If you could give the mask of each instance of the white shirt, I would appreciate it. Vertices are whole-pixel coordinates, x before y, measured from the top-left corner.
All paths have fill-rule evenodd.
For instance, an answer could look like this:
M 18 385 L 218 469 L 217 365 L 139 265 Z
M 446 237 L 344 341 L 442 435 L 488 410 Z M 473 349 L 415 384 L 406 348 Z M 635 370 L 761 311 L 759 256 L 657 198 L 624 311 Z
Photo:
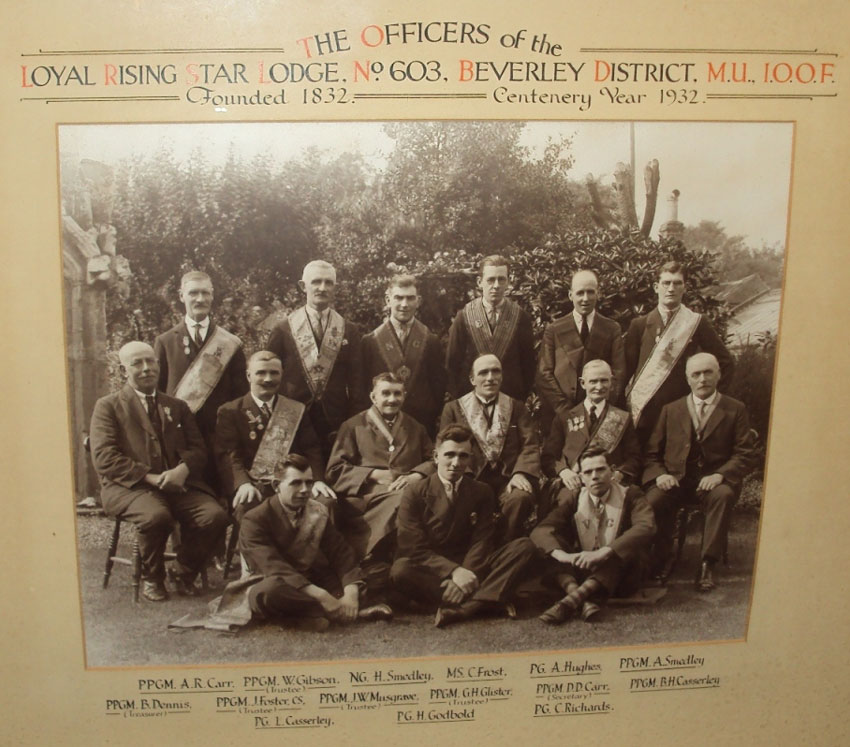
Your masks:
M 574 309 L 573 313 L 573 317 L 576 325 L 577 330 L 581 331 L 583 317 L 579 312 Z M 594 308 L 586 317 L 587 321 L 588 331 L 592 330 L 593 325 L 596 313 Z
M 324 332 L 327 328 L 330 311 L 330 306 L 321 311 L 307 305 L 305 308 L 315 333 L 318 333 L 320 330 Z
M 591 408 L 595 408 L 595 413 L 598 418 L 601 416 L 606 406 L 607 402 L 604 400 L 598 403 L 594 403 L 588 398 L 586 398 L 583 403 L 587 413 L 590 414 Z
M 267 404 L 270 410 L 273 412 L 277 394 L 267 403 L 257 397 L 251 392 L 251 396 L 258 408 L 262 410 L 264 404 Z
M 449 500 L 453 501 L 457 492 L 457 489 L 459 485 L 459 481 L 453 484 L 446 480 L 444 480 L 438 473 L 438 477 L 443 486 L 445 493 Z
M 411 331 L 413 323 L 413 318 L 406 324 L 402 323 L 391 317 L 390 322 L 398 338 L 402 342 L 404 342 L 407 336 Z
M 594 496 L 588 489 L 588 496 L 594 508 L 598 511 L 600 506 L 601 505 L 605 505 L 608 501 L 612 492 L 610 488 L 603 496 L 599 497 Z
M 150 394 L 146 394 L 138 390 L 134 389 L 134 391 L 139 398 L 147 413 L 147 397 L 152 396 L 156 401 L 156 391 Z
M 196 332 L 196 325 L 200 325 L 200 332 L 201 340 L 205 341 L 208 333 L 210 322 L 210 316 L 205 317 L 202 321 L 198 322 L 186 315 L 185 322 L 188 330 L 193 340 L 194 340 Z
M 678 310 L 679 306 L 674 309 L 668 309 L 660 305 L 657 308 L 661 317 L 663 326 L 666 327 L 669 322 L 671 316 Z
M 700 405 L 701 403 L 708 407 L 713 406 L 715 403 L 720 393 L 716 390 L 709 398 L 705 399 L 700 399 L 694 394 L 691 395 L 698 412 L 699 412 Z
M 497 306 L 493 306 L 489 304 L 482 298 L 482 302 L 488 319 L 491 324 L 497 323 L 505 303 L 505 299 Z

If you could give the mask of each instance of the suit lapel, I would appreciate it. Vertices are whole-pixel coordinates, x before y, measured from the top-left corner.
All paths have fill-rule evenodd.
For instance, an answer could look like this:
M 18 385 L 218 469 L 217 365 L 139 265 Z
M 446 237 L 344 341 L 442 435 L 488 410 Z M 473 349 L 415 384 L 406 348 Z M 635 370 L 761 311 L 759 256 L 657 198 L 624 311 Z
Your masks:
M 158 437 L 152 425 L 148 416 L 147 412 L 132 387 L 128 383 L 121 391 L 121 397 L 123 401 L 130 419 L 140 424 L 144 430 L 148 432 L 151 436 Z
M 725 402 L 722 394 L 718 394 L 718 399 L 715 406 L 708 419 L 703 429 L 702 436 L 702 440 L 704 441 L 723 419 L 723 413 L 725 410 Z
M 690 443 L 691 436 L 693 429 L 693 425 L 687 403 L 687 398 L 683 398 L 675 402 L 674 410 L 676 425 L 686 442 Z
M 577 349 L 581 344 L 579 333 L 571 312 L 564 320 L 564 325 L 560 335 L 561 339 L 559 343 L 561 347 L 568 351 Z
M 644 361 L 649 358 L 651 352 L 655 345 L 657 336 L 660 334 L 662 328 L 661 317 L 657 307 L 646 315 L 646 324 L 642 338 L 640 359 Z

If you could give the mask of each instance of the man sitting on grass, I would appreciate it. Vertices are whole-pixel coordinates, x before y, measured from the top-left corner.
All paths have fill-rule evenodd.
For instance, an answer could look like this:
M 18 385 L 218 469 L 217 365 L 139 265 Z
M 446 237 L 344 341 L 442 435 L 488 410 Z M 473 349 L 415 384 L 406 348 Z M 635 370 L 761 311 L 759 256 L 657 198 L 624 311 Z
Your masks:
M 346 624 L 358 619 L 390 619 L 393 611 L 387 604 L 364 605 L 368 593 L 353 551 L 331 522 L 327 507 L 311 497 L 313 478 L 309 462 L 299 455 L 290 454 L 280 463 L 281 477 L 275 494 L 244 515 L 240 529 L 239 548 L 250 569 L 265 578 L 249 588 L 248 597 L 251 611 L 255 618 L 275 620 L 296 629 L 326 631 L 331 621 Z
M 616 590 L 623 595 L 634 593 L 638 589 L 647 564 L 645 556 L 655 533 L 655 524 L 652 510 L 637 487 L 624 487 L 613 480 L 614 473 L 605 447 L 591 445 L 579 459 L 579 468 L 583 487 L 575 500 L 569 500 L 555 508 L 531 533 L 531 540 L 551 558 L 551 570 L 566 595 L 542 614 L 539 619 L 548 624 L 559 624 L 579 612 L 583 620 L 590 621 L 600 610 L 600 604 Z

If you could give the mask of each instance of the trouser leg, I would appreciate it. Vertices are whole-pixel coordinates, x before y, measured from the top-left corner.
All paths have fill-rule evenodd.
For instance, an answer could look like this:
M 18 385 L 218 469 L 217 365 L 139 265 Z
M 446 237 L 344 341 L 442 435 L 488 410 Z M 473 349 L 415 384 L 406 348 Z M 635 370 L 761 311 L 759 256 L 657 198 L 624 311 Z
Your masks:
M 646 493 L 646 500 L 654 511 L 657 529 L 652 552 L 652 565 L 657 571 L 672 555 L 673 549 L 676 512 L 680 504 L 681 490 L 677 488 L 665 491 L 653 485 Z
M 201 491 L 190 490 L 184 494 L 169 496 L 169 503 L 173 514 L 180 524 L 182 532 L 181 542 L 177 554 L 178 572 L 197 573 L 213 551 L 216 544 L 223 536 L 229 521 L 227 514 L 213 497 Z
M 532 568 L 539 556 L 536 547 L 529 538 L 519 538 L 510 542 L 490 555 L 487 562 L 488 571 L 479 588 L 474 594 L 472 599 L 479 602 L 502 602 L 508 599 L 515 588 Z
M 396 591 L 405 596 L 428 605 L 438 606 L 442 600 L 443 590 L 440 585 L 442 580 L 429 569 L 414 563 L 409 558 L 400 558 L 395 560 L 390 569 L 390 580 Z
M 712 490 L 702 494 L 700 500 L 705 519 L 702 542 L 701 558 L 710 562 L 715 562 L 722 557 L 723 541 L 727 528 L 728 518 L 737 498 L 735 491 L 728 484 L 721 484 Z
M 269 620 L 291 617 L 323 617 L 325 613 L 320 604 L 310 596 L 277 577 L 269 577 L 249 588 L 249 602 L 251 611 Z
M 502 545 L 526 535 L 525 525 L 536 505 L 534 494 L 523 490 L 513 489 L 503 493 L 499 498 L 501 516 L 497 530 L 498 544 Z
M 136 527 L 142 566 L 142 579 L 152 581 L 163 581 L 165 577 L 164 554 L 166 542 L 174 524 L 175 518 L 172 514 L 167 497 L 158 491 L 141 489 L 133 492 L 136 493 L 129 504 L 121 514 L 121 518 L 130 520 Z

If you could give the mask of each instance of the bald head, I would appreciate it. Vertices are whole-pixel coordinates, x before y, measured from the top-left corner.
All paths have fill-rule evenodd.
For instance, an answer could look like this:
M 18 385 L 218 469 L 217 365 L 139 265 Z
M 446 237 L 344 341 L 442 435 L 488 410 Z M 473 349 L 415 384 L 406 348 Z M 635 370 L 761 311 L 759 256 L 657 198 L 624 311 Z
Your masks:
M 598 296 L 598 280 L 596 275 L 593 271 L 587 270 L 580 270 L 573 275 L 571 282 L 571 287 L 569 293 L 569 297 L 572 301 L 576 311 L 583 316 L 589 315 L 595 308 Z
M 139 341 L 133 341 L 125 344 L 119 351 L 119 359 L 127 377 L 127 381 L 133 388 L 146 394 L 151 394 L 155 393 L 159 372 L 159 364 L 153 349 L 150 345 Z
M 499 394 L 502 382 L 502 368 L 499 358 L 492 354 L 485 354 L 477 357 L 472 364 L 470 376 L 470 381 L 477 395 L 484 400 L 488 401 Z

